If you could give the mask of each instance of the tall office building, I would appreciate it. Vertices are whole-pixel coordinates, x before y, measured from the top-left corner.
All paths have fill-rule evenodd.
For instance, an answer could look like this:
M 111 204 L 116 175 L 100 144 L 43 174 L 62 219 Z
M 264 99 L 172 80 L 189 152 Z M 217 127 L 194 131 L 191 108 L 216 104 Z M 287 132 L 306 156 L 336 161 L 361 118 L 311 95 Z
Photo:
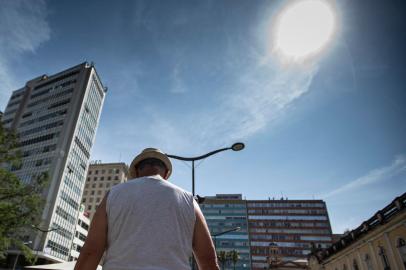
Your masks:
M 278 266 L 293 269 L 305 269 L 307 255 L 311 250 L 312 246 L 326 248 L 332 244 L 332 232 L 325 202 L 321 200 L 244 200 L 240 194 L 223 194 L 212 197 L 207 197 L 201 206 L 202 211 L 207 221 L 211 234 L 215 235 L 225 233 L 213 238 L 218 251 L 223 250 L 227 251 L 234 250 L 239 251 L 240 257 L 235 269 L 267 269 Z M 229 259 L 226 269 L 233 269 L 232 263 Z M 232 231 L 238 227 L 242 228 L 238 231 Z
M 113 186 L 127 181 L 128 173 L 128 166 L 124 163 L 94 163 L 90 164 L 83 193 L 82 202 L 85 206 L 86 210 L 89 214 L 90 221 L 91 220 L 98 206 L 105 195 L 110 189 Z
M 88 231 L 90 226 L 89 213 L 85 210 L 85 206 L 82 204 L 80 208 L 74 236 L 70 253 L 69 261 L 77 260 L 79 256 L 81 249 L 84 245 L 84 242 L 88 234 Z
M 325 202 L 321 200 L 282 200 L 251 200 L 247 201 L 248 218 L 250 241 L 252 260 L 252 269 L 262 269 L 269 266 L 271 262 L 277 264 L 280 262 L 288 261 L 292 262 L 304 260 L 310 252 L 313 244 L 317 247 L 321 247 L 325 248 L 331 245 L 332 241 L 332 233 L 326 206 Z
M 93 144 L 106 92 L 93 65 L 87 63 L 83 63 L 51 76 L 43 75 L 28 81 L 24 87 L 13 92 L 3 116 L 2 121 L 5 127 L 16 130 L 20 137 L 20 148 L 22 155 L 22 163 L 20 167 L 9 168 L 24 182 L 28 183 L 35 177 L 47 171 L 50 179 L 49 185 L 44 192 L 46 201 L 38 227 L 46 230 L 58 228 L 47 233 L 37 232 L 31 236 L 27 236 L 32 242 L 32 247 L 40 258 L 53 261 L 67 261 L 69 256 L 79 212 L 82 193 L 85 183 L 91 148 Z
M 236 270 L 245 270 L 250 268 L 250 253 L 248 233 L 247 212 L 246 201 L 242 199 L 242 194 L 218 194 L 214 197 L 206 197 L 204 203 L 200 205 L 200 206 L 210 230 L 217 252 L 222 251 L 229 252 L 234 250 L 238 252 L 239 258 L 235 266 Z M 225 266 L 229 269 L 235 269 L 232 261 L 228 260 Z

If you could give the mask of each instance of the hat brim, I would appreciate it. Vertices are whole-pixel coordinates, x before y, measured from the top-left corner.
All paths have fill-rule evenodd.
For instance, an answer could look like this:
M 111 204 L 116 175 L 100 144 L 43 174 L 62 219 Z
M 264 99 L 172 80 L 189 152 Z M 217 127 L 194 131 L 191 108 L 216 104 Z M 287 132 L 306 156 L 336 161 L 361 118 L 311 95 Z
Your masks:
M 168 157 L 164 154 L 160 152 L 156 151 L 149 151 L 147 152 L 143 152 L 137 156 L 135 157 L 130 166 L 129 171 L 129 177 L 130 179 L 138 177 L 136 175 L 136 165 L 143 160 L 151 158 L 154 158 L 162 161 L 165 165 L 168 171 L 167 179 L 171 175 L 172 169 L 172 165 Z

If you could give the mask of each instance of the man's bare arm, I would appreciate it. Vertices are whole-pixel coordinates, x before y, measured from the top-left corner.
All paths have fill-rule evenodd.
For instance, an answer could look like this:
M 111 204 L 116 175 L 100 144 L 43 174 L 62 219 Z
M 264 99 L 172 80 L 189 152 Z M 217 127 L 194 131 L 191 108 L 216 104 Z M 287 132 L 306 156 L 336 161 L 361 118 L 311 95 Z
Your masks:
M 106 195 L 98 207 L 94 216 L 93 217 L 88 234 L 83 247 L 80 252 L 80 255 L 76 264 L 74 270 L 96 270 L 102 256 L 106 248 L 107 244 L 107 223 L 106 204 L 106 200 L 108 193 Z
M 196 221 L 194 229 L 193 244 L 193 250 L 198 266 L 199 270 L 219 270 L 219 266 L 218 266 L 216 253 L 211 237 L 209 230 L 204 217 L 199 207 L 194 200 L 194 210 L 195 208 Z

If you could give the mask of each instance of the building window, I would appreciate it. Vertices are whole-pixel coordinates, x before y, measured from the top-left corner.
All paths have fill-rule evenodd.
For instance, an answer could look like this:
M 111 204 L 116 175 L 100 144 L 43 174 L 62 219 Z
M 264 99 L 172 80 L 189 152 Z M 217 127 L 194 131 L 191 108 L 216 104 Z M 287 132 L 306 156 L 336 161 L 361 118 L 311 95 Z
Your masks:
M 104 177 L 102 177 L 101 176 L 100 181 L 104 181 Z
M 92 206 L 90 205 L 86 208 L 89 210 L 93 209 L 92 208 Z
M 99 171 L 97 170 L 95 170 L 95 174 L 98 174 Z
M 101 195 L 102 193 L 101 189 L 100 191 L 99 189 L 97 192 L 98 195 Z
M 118 180 L 119 179 L 117 175 L 116 177 L 115 175 L 114 180 Z
M 105 174 L 105 170 L 101 170 L 103 171 L 100 173 Z
M 115 172 L 117 174 L 121 171 L 118 169 L 116 169 Z
M 93 180 L 96 181 L 97 181 L 98 178 L 96 177 L 95 176 Z
M 97 203 L 100 202 L 100 198 L 99 196 L 96 200 Z
M 90 181 L 90 177 L 87 177 L 87 181 Z
M 342 270 L 347 270 L 347 268 L 346 264 L 343 264 L 343 266 Z
M 358 264 L 356 260 L 354 258 L 353 263 L 353 270 L 359 270 Z
M 88 175 L 91 175 L 92 173 L 91 169 L 90 171 L 89 169 Z
M 94 195 L 95 193 L 95 191 L 93 189 L 91 192 L 91 195 Z
M 373 270 L 372 262 L 370 257 L 369 254 L 365 254 L 365 259 L 364 259 L 367 269 L 368 270 Z
M 406 242 L 403 238 L 399 238 L 397 242 L 397 247 L 401 258 L 404 266 L 406 270 Z
M 83 195 L 87 195 L 88 193 L 88 191 L 84 191 Z
M 89 198 L 89 201 L 90 203 L 93 202 L 93 197 Z
M 100 183 L 99 186 L 99 188 L 103 187 L 103 183 Z
M 112 179 L 111 176 L 108 176 L 107 180 L 111 180 Z
M 384 268 L 382 269 L 386 270 L 390 270 L 390 266 L 389 261 L 386 254 L 385 249 L 381 246 L 379 246 L 379 251 L 378 253 L 381 259 L 382 264 Z
M 89 188 L 89 184 L 87 184 L 86 183 L 85 188 Z
M 92 188 L 96 188 L 96 184 L 92 184 Z
M 82 203 L 85 203 L 86 202 L 86 198 L 83 198 L 82 201 Z

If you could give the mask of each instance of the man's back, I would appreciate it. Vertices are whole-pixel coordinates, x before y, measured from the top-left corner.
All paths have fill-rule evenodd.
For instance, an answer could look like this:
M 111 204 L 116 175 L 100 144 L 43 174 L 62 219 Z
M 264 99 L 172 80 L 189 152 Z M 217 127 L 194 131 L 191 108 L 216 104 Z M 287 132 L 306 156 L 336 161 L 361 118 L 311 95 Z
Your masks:
M 136 179 L 114 187 L 110 192 L 107 201 L 106 207 L 108 227 L 107 240 L 107 249 L 105 261 L 103 268 L 107 270 L 143 269 L 175 269 L 179 270 L 190 269 L 189 258 L 192 254 L 192 244 L 195 221 L 195 213 L 192 195 L 159 177 L 151 176 Z

